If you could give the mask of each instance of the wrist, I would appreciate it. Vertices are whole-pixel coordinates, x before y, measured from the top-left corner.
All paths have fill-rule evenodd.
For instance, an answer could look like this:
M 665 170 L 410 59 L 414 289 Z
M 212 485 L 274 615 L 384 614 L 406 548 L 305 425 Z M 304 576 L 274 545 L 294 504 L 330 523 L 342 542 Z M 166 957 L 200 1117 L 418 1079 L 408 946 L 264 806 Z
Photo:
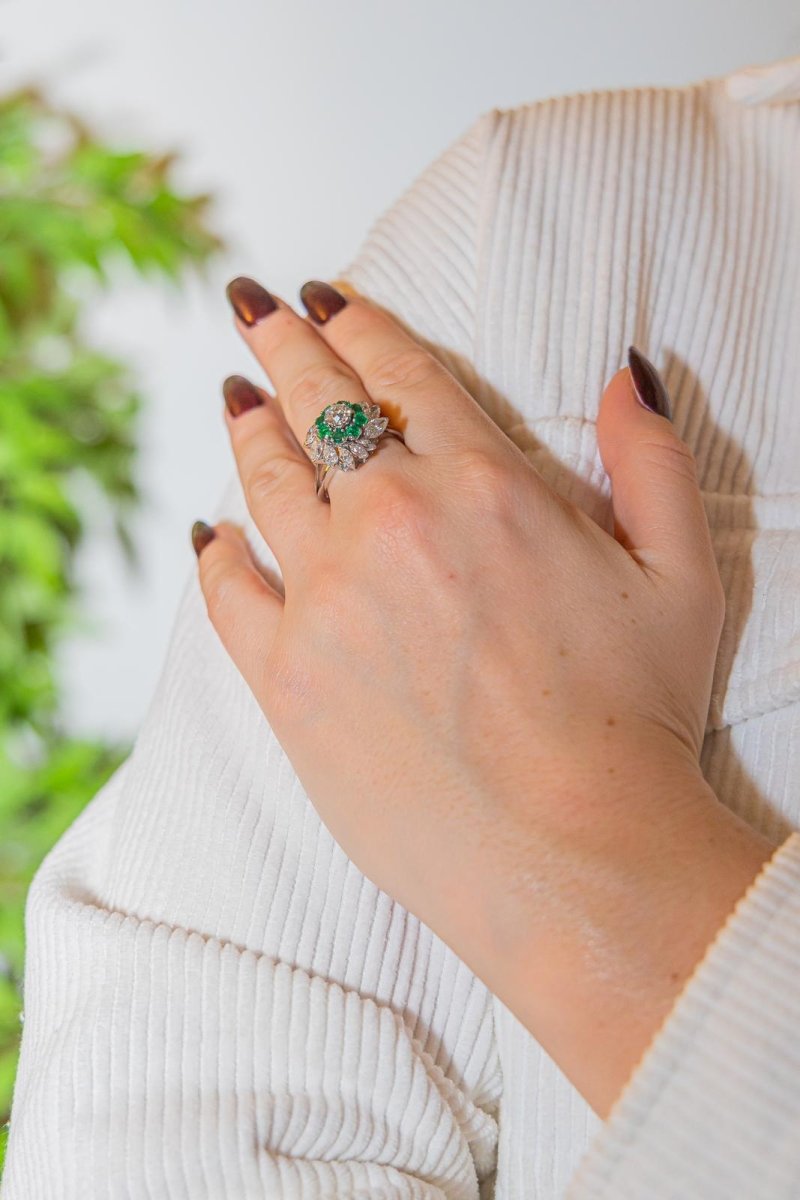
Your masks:
M 776 848 L 721 803 L 698 770 L 668 772 L 635 797 L 628 792 L 604 797 L 566 827 L 562 810 L 560 822 L 545 834 L 540 820 L 525 869 L 491 882 L 479 920 L 472 922 L 470 962 L 478 974 L 537 1039 L 600 1115 L 605 1115 L 719 929 Z

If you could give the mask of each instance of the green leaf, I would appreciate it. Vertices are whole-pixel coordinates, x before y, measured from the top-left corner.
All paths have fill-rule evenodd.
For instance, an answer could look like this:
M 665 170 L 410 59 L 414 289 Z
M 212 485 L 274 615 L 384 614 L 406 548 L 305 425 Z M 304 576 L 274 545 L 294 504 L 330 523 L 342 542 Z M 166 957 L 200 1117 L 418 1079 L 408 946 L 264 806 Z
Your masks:
M 146 403 L 130 366 L 87 342 L 83 332 L 83 306 L 109 290 L 119 263 L 126 259 L 156 287 L 180 288 L 187 269 L 201 270 L 223 243 L 206 222 L 210 196 L 183 194 L 172 184 L 177 155 L 108 145 L 74 114 L 55 107 L 41 90 L 31 86 L 0 97 L 0 1123 L 8 1115 L 19 1037 L 19 989 L 24 957 L 24 902 L 31 879 L 49 849 L 124 760 L 129 748 L 67 737 L 60 728 L 62 694 L 55 666 L 61 641 L 77 626 L 89 626 L 76 585 L 76 556 L 91 525 L 90 510 L 105 504 L 122 550 L 132 564 L 138 556 L 129 518 L 139 498 L 135 474 L 140 412 Z

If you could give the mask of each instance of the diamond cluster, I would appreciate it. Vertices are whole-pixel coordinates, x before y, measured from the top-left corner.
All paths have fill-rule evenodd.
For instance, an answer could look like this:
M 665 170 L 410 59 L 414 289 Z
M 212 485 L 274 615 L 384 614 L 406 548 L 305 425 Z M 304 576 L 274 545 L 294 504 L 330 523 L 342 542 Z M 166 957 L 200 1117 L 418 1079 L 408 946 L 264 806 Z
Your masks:
M 380 416 L 379 405 L 365 405 L 338 402 L 326 407 L 306 434 L 305 443 L 312 461 L 345 470 L 353 470 L 375 450 L 378 439 L 388 425 L 388 418 Z

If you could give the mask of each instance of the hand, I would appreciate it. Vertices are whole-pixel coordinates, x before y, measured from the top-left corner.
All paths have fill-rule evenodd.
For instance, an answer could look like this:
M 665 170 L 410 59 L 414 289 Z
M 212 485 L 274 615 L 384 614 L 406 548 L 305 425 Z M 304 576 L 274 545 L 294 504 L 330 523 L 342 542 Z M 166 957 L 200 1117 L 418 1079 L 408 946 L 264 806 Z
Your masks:
M 212 623 L 268 719 L 323 821 L 348 855 L 369 878 L 432 927 L 525 1023 L 599 1112 L 606 1111 L 717 929 L 774 849 L 719 802 L 702 777 L 699 758 L 725 604 L 692 455 L 666 417 L 639 404 L 628 368 L 616 372 L 605 391 L 596 421 L 600 453 L 613 488 L 614 537 L 555 492 L 445 368 L 377 305 L 316 282 L 301 292 L 313 323 L 251 281 L 239 278 L 228 287 L 239 330 L 274 385 L 276 397 L 236 376 L 226 381 L 226 421 L 250 513 L 279 564 L 282 580 L 270 581 L 234 525 L 196 526 L 200 579 Z M 364 467 L 331 478 L 329 506 L 315 497 L 313 467 L 302 445 L 307 430 L 326 404 L 377 404 L 406 441 L 384 437 Z M 650 364 L 635 358 L 641 381 Z

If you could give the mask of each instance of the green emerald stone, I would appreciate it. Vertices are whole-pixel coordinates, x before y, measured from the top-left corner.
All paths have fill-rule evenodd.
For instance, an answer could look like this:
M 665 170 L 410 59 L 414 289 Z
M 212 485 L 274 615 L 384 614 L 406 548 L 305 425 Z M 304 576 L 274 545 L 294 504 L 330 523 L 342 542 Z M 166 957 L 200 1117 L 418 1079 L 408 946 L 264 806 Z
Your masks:
M 314 421 L 320 439 L 332 441 L 339 443 L 347 438 L 358 438 L 368 420 L 367 414 L 360 404 L 355 403 L 349 406 L 353 409 L 353 416 L 349 425 L 345 429 L 330 427 L 324 418 L 328 408 Z

